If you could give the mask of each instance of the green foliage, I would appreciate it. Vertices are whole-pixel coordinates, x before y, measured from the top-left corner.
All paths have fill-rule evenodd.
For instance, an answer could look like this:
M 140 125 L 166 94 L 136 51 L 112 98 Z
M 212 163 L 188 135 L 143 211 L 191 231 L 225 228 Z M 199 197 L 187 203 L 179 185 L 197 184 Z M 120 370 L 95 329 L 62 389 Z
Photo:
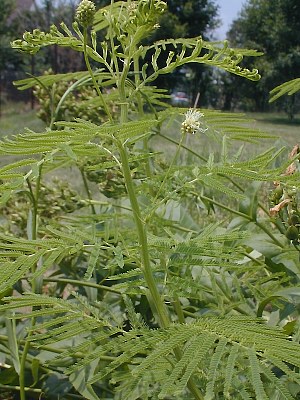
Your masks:
M 62 23 L 60 30 L 53 25 L 49 33 L 34 30 L 12 44 L 17 48 L 32 54 L 49 45 L 67 46 L 83 54 L 87 70 L 63 75 L 49 75 L 23 80 L 17 84 L 23 89 L 39 84 L 45 91 L 71 83 L 49 111 L 49 127 L 43 132 L 28 131 L 0 141 L 0 154 L 19 158 L 0 168 L 2 208 L 6 216 L 0 236 L 1 348 L 5 365 L 9 366 L 13 383 L 0 376 L 0 383 L 19 390 L 21 400 L 26 400 L 26 392 L 44 393 L 46 398 L 67 396 L 88 399 L 204 399 L 297 398 L 300 392 L 299 299 L 299 238 L 294 235 L 292 240 L 285 235 L 291 226 L 298 231 L 299 175 L 297 150 L 287 156 L 285 150 L 272 148 L 254 156 L 235 147 L 237 142 L 251 144 L 274 137 L 244 126 L 246 121 L 242 116 L 209 110 L 171 108 L 164 101 L 164 93 L 149 85 L 161 75 L 170 73 L 184 64 L 197 63 L 217 67 L 250 80 L 259 80 L 258 71 L 239 66 L 244 56 L 257 55 L 255 51 L 232 49 L 226 43 L 209 43 L 201 38 L 158 41 L 148 46 L 142 42 L 154 29 L 166 5 L 163 1 L 142 0 L 128 4 L 118 2 L 96 12 L 94 29 L 89 33 L 85 22 L 82 29 L 74 22 L 73 31 Z M 92 85 L 95 99 L 87 101 L 100 108 L 99 119 L 94 121 L 74 118 L 68 121 L 59 119 L 73 89 Z M 281 190 L 271 189 L 272 210 L 262 203 L 263 187 L 274 181 Z M 75 180 L 82 179 L 82 197 L 70 185 L 70 171 L 78 171 Z M 173 144 L 166 152 L 152 150 L 159 139 Z M 49 178 L 59 171 L 63 171 L 65 184 L 53 181 L 50 189 Z M 17 214 L 17 224 L 9 223 L 9 216 Z M 168 58 L 159 63 L 162 51 L 168 51 Z M 103 42 L 98 43 L 96 31 L 102 31 Z M 97 69 L 92 68 L 90 59 L 99 64 Z
M 290 81 L 284 83 L 280 85 L 275 88 L 270 92 L 271 94 L 270 102 L 272 102 L 276 100 L 281 96 L 285 94 L 292 95 L 296 93 L 296 92 L 300 90 L 300 78 L 297 78 Z

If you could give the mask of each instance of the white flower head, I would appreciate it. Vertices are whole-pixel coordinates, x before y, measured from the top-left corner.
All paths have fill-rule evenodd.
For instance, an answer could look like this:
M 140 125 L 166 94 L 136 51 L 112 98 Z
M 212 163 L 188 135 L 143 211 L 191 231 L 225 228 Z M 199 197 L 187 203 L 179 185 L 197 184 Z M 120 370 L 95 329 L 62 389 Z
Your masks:
M 201 119 L 204 115 L 204 114 L 194 109 L 189 109 L 185 114 L 185 119 L 182 123 L 181 128 L 182 133 L 187 133 L 194 134 L 198 132 L 205 132 L 207 129 L 201 127 L 202 124 Z

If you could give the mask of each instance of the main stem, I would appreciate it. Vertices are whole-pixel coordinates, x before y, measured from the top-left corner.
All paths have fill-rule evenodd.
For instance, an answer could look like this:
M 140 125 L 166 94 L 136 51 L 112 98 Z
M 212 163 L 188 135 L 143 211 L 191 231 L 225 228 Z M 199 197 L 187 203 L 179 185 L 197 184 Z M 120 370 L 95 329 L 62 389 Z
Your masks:
M 167 308 L 165 305 L 159 292 L 151 269 L 151 265 L 149 255 L 148 243 L 145 223 L 142 219 L 141 212 L 135 192 L 134 185 L 129 164 L 127 150 L 123 143 L 117 140 L 117 143 L 120 155 L 123 170 L 124 178 L 136 226 L 138 234 L 138 239 L 141 256 L 141 266 L 149 291 L 148 300 L 152 309 L 156 314 L 159 320 L 161 327 L 166 328 L 170 325 L 170 321 Z M 121 124 L 127 122 L 128 118 L 128 106 L 126 97 L 125 80 L 128 70 L 128 66 L 124 65 L 120 81 L 118 85 L 121 103 L 121 111 L 120 122 Z
M 152 310 L 157 316 L 159 323 L 162 328 L 167 328 L 170 326 L 171 322 L 167 308 L 159 292 L 152 272 L 149 254 L 146 225 L 145 221 L 143 221 L 139 205 L 135 191 L 128 158 L 127 149 L 123 143 L 118 140 L 116 140 L 121 160 L 125 182 L 132 210 L 134 219 L 138 234 L 138 241 L 140 249 L 141 259 L 141 268 L 149 291 L 147 294 L 148 301 Z M 128 118 L 128 106 L 125 89 L 125 80 L 128 70 L 128 65 L 124 65 L 124 67 L 118 87 L 120 96 L 121 115 L 120 122 L 121 124 L 127 122 Z M 196 400 L 203 400 L 203 396 L 191 377 L 188 382 L 187 386 Z M 176 359 L 181 360 L 182 354 L 180 349 L 176 348 L 174 351 Z M 135 72 L 137 72 L 138 68 L 137 60 L 135 60 Z M 173 161 L 175 160 L 179 152 L 178 149 Z
M 141 267 L 149 290 L 150 297 L 148 296 L 151 306 L 155 308 L 161 327 L 166 328 L 170 325 L 170 321 L 167 309 L 162 299 L 153 276 L 151 268 L 146 230 L 141 214 L 140 209 L 136 195 L 129 165 L 127 151 L 122 143 L 118 142 L 118 146 L 120 154 L 126 186 L 131 205 L 132 210 L 137 231 L 142 263 Z
M 118 146 L 127 190 L 130 201 L 135 223 L 137 230 L 142 263 L 141 262 L 141 267 L 149 292 L 147 297 L 152 310 L 156 313 L 159 323 L 162 328 L 168 328 L 171 323 L 166 305 L 165 305 L 159 292 L 153 275 L 150 262 L 148 245 L 146 227 L 142 217 L 140 209 L 136 195 L 129 165 L 127 151 L 121 142 L 117 141 Z M 188 381 L 187 385 L 196 400 L 203 400 L 203 397 L 200 391 L 195 384 L 192 378 Z M 176 358 L 179 360 L 182 356 L 181 350 L 179 348 L 174 350 Z
M 42 164 L 39 164 L 39 172 L 36 183 L 35 191 L 33 191 L 32 187 L 29 180 L 27 181 L 29 189 L 31 201 L 32 201 L 32 213 L 31 232 L 31 236 L 30 240 L 37 240 L 38 220 L 38 202 L 40 191 L 41 182 Z M 20 400 L 26 400 L 26 393 L 27 389 L 25 383 L 25 373 L 27 357 L 29 351 L 30 345 L 29 338 L 32 333 L 29 333 L 26 340 L 23 351 L 20 363 L 20 373 L 19 377 L 20 393 Z M 34 294 L 37 290 L 36 280 L 34 278 L 32 284 L 32 291 Z M 36 320 L 35 316 L 31 320 L 31 329 L 35 326 Z M 31 270 L 32 274 L 36 271 L 36 265 L 34 265 Z

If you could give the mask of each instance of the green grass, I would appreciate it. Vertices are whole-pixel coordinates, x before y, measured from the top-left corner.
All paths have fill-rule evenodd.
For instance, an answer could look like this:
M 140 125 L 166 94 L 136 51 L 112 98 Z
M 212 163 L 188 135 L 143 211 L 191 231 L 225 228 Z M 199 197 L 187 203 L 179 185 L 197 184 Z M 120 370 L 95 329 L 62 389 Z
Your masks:
M 37 131 L 41 131 L 45 128 L 45 124 L 36 117 L 36 111 L 30 109 L 28 105 L 21 103 L 8 103 L 2 107 L 2 114 L 0 118 L 0 136 L 5 136 L 7 135 L 21 133 L 25 127 Z M 295 144 L 299 139 L 300 119 L 300 115 L 297 115 L 291 122 L 284 113 L 247 113 L 246 116 L 254 120 L 254 121 L 249 124 L 254 127 L 275 135 L 290 144 Z
M 24 128 L 28 128 L 34 131 L 41 131 L 45 128 L 45 124 L 40 120 L 36 116 L 36 111 L 29 108 L 29 106 L 21 102 L 16 103 L 11 103 L 5 104 L 2 108 L 2 114 L 0 118 L 0 137 L 16 134 L 24 132 Z
M 280 142 L 285 145 L 293 146 L 299 142 L 300 120 L 300 115 L 298 114 L 292 121 L 288 119 L 287 115 L 283 113 L 249 113 L 246 115 L 255 120 L 252 124 L 252 126 L 259 129 L 278 136 Z
M 18 134 L 24 132 L 25 127 L 37 132 L 43 132 L 45 129 L 45 125 L 36 115 L 36 110 L 31 110 L 29 106 L 22 103 L 8 103 L 2 109 L 2 114 L 0 118 L 0 138 L 7 136 Z M 78 170 L 75 168 L 68 168 L 68 170 L 56 170 L 55 173 L 48 175 L 48 183 L 52 180 L 50 179 L 57 177 L 64 181 L 67 174 L 68 180 L 76 190 L 83 190 L 80 176 Z M 6 165 L 7 163 L 16 161 L 20 159 L 20 156 L 0 156 L 0 165 Z
M 277 136 L 278 139 L 267 140 L 259 146 L 259 151 L 263 150 L 261 146 L 268 148 L 275 145 L 279 147 L 285 145 L 289 148 L 294 146 L 299 141 L 300 119 L 300 115 L 297 115 L 294 120 L 290 121 L 284 113 L 247 113 L 246 118 L 253 119 L 247 125 Z M 24 132 L 25 127 L 37 132 L 45 130 L 45 124 L 36 117 L 36 110 L 31 110 L 29 106 L 22 103 L 9 103 L 2 107 L 2 114 L 0 118 L 0 137 L 7 136 Z M 162 151 L 166 150 L 170 154 L 175 147 L 171 143 L 160 138 L 154 137 L 151 141 L 151 145 L 155 150 Z M 173 132 L 176 131 L 180 132 L 181 117 L 178 120 L 173 122 L 170 127 L 166 126 L 164 130 L 166 135 L 171 134 L 167 131 Z M 195 144 L 195 151 L 200 145 L 203 152 L 203 143 L 206 139 L 202 137 L 199 143 L 199 138 L 191 137 L 190 140 L 193 148 Z M 252 145 L 251 153 L 256 152 L 256 145 Z M 212 150 L 206 146 L 208 152 Z M 172 133 L 171 137 L 175 138 Z M 238 147 L 241 143 L 237 143 Z
M 294 120 L 290 121 L 285 113 L 246 113 L 244 116 L 247 121 L 244 125 L 251 128 L 276 136 L 274 138 L 258 140 L 259 144 L 255 143 L 246 143 L 244 147 L 243 153 L 246 157 L 253 156 L 272 147 L 280 148 L 286 146 L 288 151 L 299 141 L 300 123 L 300 115 L 296 116 Z M 207 157 L 210 152 L 218 153 L 218 151 L 221 147 L 220 143 L 216 144 L 213 140 L 207 141 L 205 135 L 188 135 L 189 146 L 194 150 L 200 152 L 203 156 Z M 154 136 L 151 140 L 151 146 L 154 150 L 164 152 L 167 158 L 172 158 L 172 154 L 176 151 L 176 146 L 165 140 Z M 166 124 L 163 129 L 163 133 L 175 140 L 179 141 L 180 131 L 180 125 L 183 117 L 175 119 L 171 124 Z M 232 148 L 233 155 L 239 149 L 243 142 L 234 140 Z

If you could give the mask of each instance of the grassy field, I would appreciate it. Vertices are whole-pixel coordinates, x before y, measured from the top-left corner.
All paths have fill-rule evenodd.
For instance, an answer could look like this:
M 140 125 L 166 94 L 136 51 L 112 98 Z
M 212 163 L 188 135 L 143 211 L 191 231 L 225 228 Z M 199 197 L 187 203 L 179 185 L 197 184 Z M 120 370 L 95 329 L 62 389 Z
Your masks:
M 245 116 L 254 120 L 249 123 L 251 127 L 256 128 L 268 133 L 276 135 L 278 137 L 277 144 L 292 146 L 298 143 L 300 131 L 300 114 L 291 122 L 284 113 L 249 113 Z M 25 127 L 38 132 L 44 130 L 45 126 L 43 122 L 36 117 L 35 110 L 31 110 L 29 106 L 22 103 L 12 103 L 4 106 L 2 111 L 2 115 L 0 118 L 0 137 L 8 136 L 14 134 L 22 133 Z M 273 145 L 273 142 L 268 145 Z
M 293 146 L 300 141 L 300 115 L 298 114 L 292 121 L 283 113 L 247 113 L 249 117 L 254 119 L 253 126 L 254 127 L 272 134 L 276 135 L 283 144 L 287 144 Z
M 30 106 L 20 102 L 21 103 L 11 103 L 5 104 L 2 108 L 2 114 L 0 118 L 0 138 L 8 135 L 22 133 L 25 127 L 33 130 L 34 131 L 42 131 L 46 125 L 36 117 L 36 111 L 30 109 Z

